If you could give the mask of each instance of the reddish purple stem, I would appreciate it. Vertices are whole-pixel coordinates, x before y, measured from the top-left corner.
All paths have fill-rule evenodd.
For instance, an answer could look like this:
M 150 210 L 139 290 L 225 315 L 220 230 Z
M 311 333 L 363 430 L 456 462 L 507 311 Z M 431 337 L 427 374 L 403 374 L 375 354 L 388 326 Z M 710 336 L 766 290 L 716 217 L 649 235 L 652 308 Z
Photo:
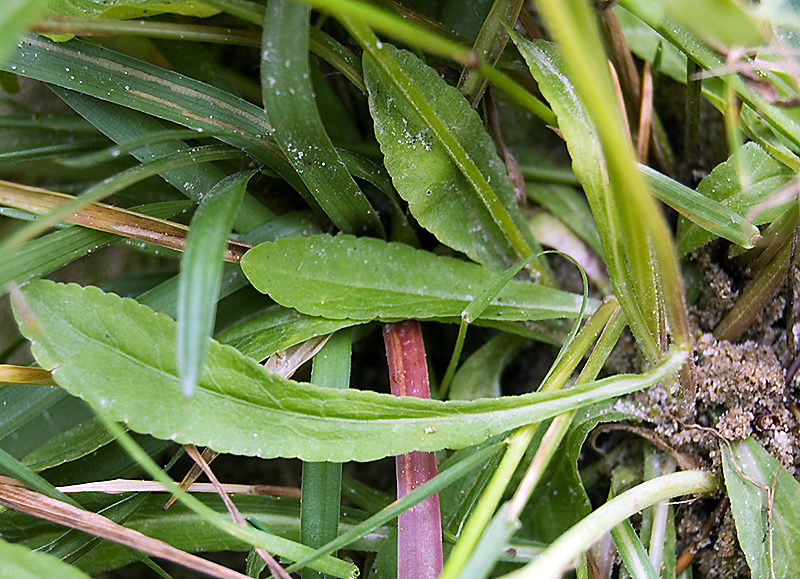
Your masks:
M 438 494 L 434 494 L 400 515 L 398 521 L 398 579 L 436 579 L 441 572 L 443 563 L 441 518 Z M 413 319 L 385 325 L 383 331 L 390 377 L 391 393 L 397 396 L 411 396 L 419 398 L 430 398 L 430 392 L 423 340 L 419 323 Z M 399 499 L 435 476 L 437 472 L 435 453 L 414 451 L 396 458 L 397 480 L 397 495 Z

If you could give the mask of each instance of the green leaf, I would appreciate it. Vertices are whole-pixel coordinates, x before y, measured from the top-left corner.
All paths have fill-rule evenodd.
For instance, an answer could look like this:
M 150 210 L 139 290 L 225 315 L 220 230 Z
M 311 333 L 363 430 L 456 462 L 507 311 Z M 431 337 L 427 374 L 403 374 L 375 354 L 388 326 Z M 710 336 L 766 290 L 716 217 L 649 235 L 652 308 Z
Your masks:
M 482 346 L 468 358 L 456 373 L 449 390 L 451 399 L 471 400 L 480 398 L 495 397 L 500 396 L 500 377 L 508 362 L 524 343 L 523 339 L 512 334 L 500 333 Z
M 512 184 L 490 138 L 477 114 L 457 89 L 449 85 L 432 69 L 410 53 L 384 43 L 377 56 L 364 54 L 364 72 L 377 139 L 385 156 L 385 164 L 400 195 L 408 202 L 410 211 L 421 225 L 433 233 L 442 243 L 466 254 L 475 261 L 495 270 L 503 270 L 540 249 L 531 235 L 515 201 Z
M 728 207 L 736 212 L 745 213 L 772 193 L 784 187 L 795 175 L 794 171 L 769 156 L 758 144 L 750 142 L 743 146 L 724 162 L 718 165 L 697 187 L 698 192 Z M 715 237 L 693 223 L 688 223 L 685 218 L 680 218 L 677 235 L 677 245 L 680 252 L 686 254 L 711 241 Z M 792 196 L 762 212 L 754 218 L 755 223 L 762 224 L 774 220 L 796 199 Z
M 796 508 L 800 501 L 800 485 L 755 439 L 750 438 L 721 445 L 725 481 L 736 525 L 738 541 L 745 554 L 754 579 L 768 579 L 800 576 L 800 519 Z
M 765 43 L 762 31 L 763 24 L 755 19 L 744 3 L 737 0 L 659 0 L 655 2 L 648 0 L 641 5 L 655 18 L 669 18 L 688 28 L 712 44 L 721 44 L 728 47 L 739 46 L 757 46 Z
M 15 302 L 15 314 L 40 366 L 53 370 L 55 382 L 134 430 L 185 443 L 210 446 L 218 451 L 267 457 L 286 456 L 308 460 L 365 461 L 416 450 L 428 451 L 469 446 L 513 428 L 645 387 L 675 372 L 687 357 L 685 351 L 674 349 L 659 364 L 640 376 L 622 375 L 557 392 L 467 402 L 426 400 L 358 390 L 339 390 L 298 383 L 271 373 L 234 349 L 213 342 L 194 397 L 188 400 L 180 396 L 180 383 L 175 362 L 175 321 L 135 302 L 91 287 L 84 288 L 41 280 L 20 288 L 23 301 Z
M 314 337 L 324 335 L 357 323 L 351 320 L 333 320 L 325 318 L 305 315 L 295 310 L 275 305 L 269 307 L 265 310 L 228 329 L 216 338 L 220 343 L 232 346 L 245 355 L 257 360 L 264 360 L 275 353 Z
M 373 320 L 390 321 L 404 319 L 460 319 L 463 311 L 484 289 L 495 281 L 496 274 L 485 267 L 420 250 L 398 243 L 388 243 L 381 240 L 341 235 L 286 239 L 260 245 L 247 252 L 241 262 L 242 269 L 255 287 L 282 305 L 294 308 L 303 313 L 335 319 Z M 576 316 L 580 310 L 582 297 L 531 283 L 510 281 L 482 314 L 482 319 L 501 320 L 536 320 Z M 587 313 L 595 310 L 592 302 Z
M 20 577 L 48 579 L 55 577 L 66 579 L 87 579 L 88 576 L 56 558 L 30 550 L 23 546 L 11 544 L 0 538 L 0 560 L 2 560 L 2 574 L 13 577 Z
M 582 447 L 589 433 L 599 424 L 637 418 L 633 413 L 616 410 L 613 403 L 603 403 L 589 407 L 577 413 L 559 451 L 547 469 L 538 486 L 537 495 L 522 516 L 523 527 L 533 530 L 532 539 L 550 542 L 591 512 L 591 504 L 582 482 L 578 467 L 578 461 Z
M 212 335 L 223 270 L 223 257 L 234 219 L 245 192 L 247 185 L 254 172 L 248 171 L 228 176 L 217 184 L 204 199 L 192 219 L 181 261 L 181 271 L 179 280 L 178 301 L 177 361 L 182 382 L 184 396 L 191 396 L 195 388 L 198 376 L 203 367 L 209 341 Z
M 4 61 L 13 48 L 19 37 L 25 32 L 26 28 L 36 20 L 47 8 L 47 0 L 4 0 L 0 14 L 0 58 L 0 64 Z
M 109 435 L 103 426 L 96 419 L 92 418 L 81 422 L 75 426 L 55 435 L 24 458 L 22 462 L 36 472 L 78 459 L 91 453 L 112 441 L 113 437 Z
M 263 101 L 274 130 L 274 137 L 289 161 L 335 225 L 345 233 L 383 235 L 383 229 L 376 214 L 339 157 L 324 127 L 316 104 L 309 63 L 309 31 L 310 7 L 286 0 L 276 0 L 268 4 L 264 22 L 261 71 Z
M 62 15 L 92 16 L 121 19 L 138 18 L 166 13 L 203 18 L 215 15 L 220 11 L 213 8 L 198 0 L 48 0 L 48 13 Z

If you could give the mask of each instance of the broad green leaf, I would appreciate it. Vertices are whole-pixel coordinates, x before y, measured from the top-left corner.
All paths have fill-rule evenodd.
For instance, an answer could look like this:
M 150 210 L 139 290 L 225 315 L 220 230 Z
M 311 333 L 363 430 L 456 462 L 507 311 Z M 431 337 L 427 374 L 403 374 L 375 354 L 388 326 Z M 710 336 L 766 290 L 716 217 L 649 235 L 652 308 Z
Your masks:
M 473 445 L 502 432 L 576 408 L 640 389 L 676 372 L 686 358 L 686 352 L 674 348 L 655 367 L 641 375 L 621 375 L 562 391 L 468 402 L 456 401 L 446 402 L 394 396 L 362 390 L 338 390 L 294 382 L 272 373 L 232 348 L 211 342 L 205 370 L 201 374 L 195 396 L 188 400 L 180 396 L 180 384 L 175 363 L 175 321 L 135 302 L 91 287 L 84 288 L 41 280 L 20 288 L 23 303 L 18 301 L 14 307 L 23 333 L 32 343 L 34 354 L 42 367 L 53 370 L 55 382 L 134 430 L 183 443 L 211 446 L 220 452 L 272 457 L 287 456 L 306 460 L 365 461 L 416 450 L 429 451 Z
M 800 485 L 755 439 L 750 438 L 721 445 L 725 482 L 736 525 L 738 542 L 745 553 L 753 579 L 787 578 L 800 576 L 800 520 L 796 506 L 800 503 Z
M 183 395 L 189 397 L 194 391 L 198 376 L 204 364 L 208 343 L 212 335 L 217 303 L 222 282 L 223 258 L 228 238 L 235 216 L 243 198 L 248 183 L 253 174 L 252 170 L 228 176 L 217 184 L 203 200 L 192 219 L 181 261 L 181 271 L 179 279 L 178 306 L 177 361 L 183 384 Z
M 11 577 L 25 577 L 33 579 L 50 579 L 54 577 L 66 579 L 87 579 L 88 576 L 71 566 L 54 557 L 33 551 L 21 545 L 14 545 L 0 538 L 0 560 L 2 560 L 2 573 Z
M 286 239 L 260 245 L 247 252 L 241 262 L 242 269 L 255 287 L 281 304 L 307 314 L 335 319 L 374 320 L 390 321 L 410 318 L 421 319 L 460 319 L 462 312 L 486 287 L 495 281 L 495 274 L 488 268 L 395 243 L 388 243 L 381 240 L 341 235 Z M 482 314 L 482 319 L 501 320 L 535 320 L 577 316 L 583 299 L 576 295 L 525 282 L 510 281 Z M 590 304 L 588 314 L 595 308 Z
M 698 192 L 740 213 L 746 213 L 758 203 L 765 200 L 771 193 L 776 192 L 786 185 L 796 175 L 793 171 L 770 156 L 756 143 L 747 143 L 727 160 L 716 167 L 697 187 Z M 682 217 L 678 224 L 677 243 L 679 253 L 686 254 L 711 241 L 715 237 L 696 224 L 688 222 Z M 754 220 L 758 224 L 770 222 L 779 216 L 796 198 L 792 196 L 758 214 Z
M 385 164 L 400 195 L 408 202 L 410 211 L 421 225 L 433 233 L 442 243 L 464 253 L 477 262 L 492 269 L 503 270 L 540 249 L 530 234 L 515 201 L 512 184 L 490 138 L 477 114 L 457 89 L 449 85 L 431 68 L 410 53 L 385 44 L 379 50 L 381 61 L 365 53 L 364 72 L 377 139 L 385 156 Z
M 311 82 L 309 50 L 310 7 L 287 0 L 276 0 L 268 5 L 264 22 L 261 70 L 262 93 L 264 105 L 274 130 L 274 137 L 284 154 L 335 225 L 345 233 L 382 235 L 384 231 L 376 214 L 339 157 L 322 122 Z
M 257 360 L 264 360 L 275 353 L 314 337 L 324 335 L 355 324 L 352 320 L 333 320 L 326 318 L 306 315 L 294 310 L 275 305 L 270 307 L 254 316 L 249 318 L 220 334 L 216 338 L 220 343 L 232 346 L 245 355 Z
M 138 18 L 166 13 L 171 13 L 202 18 L 211 16 L 219 12 L 198 0 L 47 0 L 48 13 L 62 15 L 93 16 L 122 19 Z

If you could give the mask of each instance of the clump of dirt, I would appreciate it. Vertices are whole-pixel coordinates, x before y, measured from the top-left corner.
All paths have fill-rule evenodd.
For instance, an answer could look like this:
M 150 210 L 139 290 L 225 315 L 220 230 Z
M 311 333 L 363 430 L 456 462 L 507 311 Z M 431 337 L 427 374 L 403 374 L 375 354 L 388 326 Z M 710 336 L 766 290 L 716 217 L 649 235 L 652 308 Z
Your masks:
M 794 476 L 800 477 L 800 415 L 797 386 L 792 373 L 787 381 L 787 369 L 792 367 L 800 348 L 800 270 L 793 266 L 783 285 L 735 343 L 716 339 L 712 332 L 733 305 L 752 276 L 746 267 L 728 259 L 724 249 L 717 245 L 696 252 L 690 264 L 700 272 L 699 295 L 690 310 L 697 335 L 694 354 L 697 382 L 694 421 L 684 422 L 674 392 L 676 384 L 650 389 L 632 396 L 641 411 L 643 423 L 635 427 L 645 436 L 676 456 L 684 468 L 701 468 L 722 477 L 720 445 L 728 441 L 753 437 Z M 707 579 L 742 579 L 750 577 L 750 572 L 737 541 L 733 519 L 728 509 L 709 535 L 700 542 L 694 564 L 697 576 Z M 700 530 L 724 494 L 721 490 L 718 497 L 694 502 L 679 508 L 676 513 L 679 552 L 700 536 Z

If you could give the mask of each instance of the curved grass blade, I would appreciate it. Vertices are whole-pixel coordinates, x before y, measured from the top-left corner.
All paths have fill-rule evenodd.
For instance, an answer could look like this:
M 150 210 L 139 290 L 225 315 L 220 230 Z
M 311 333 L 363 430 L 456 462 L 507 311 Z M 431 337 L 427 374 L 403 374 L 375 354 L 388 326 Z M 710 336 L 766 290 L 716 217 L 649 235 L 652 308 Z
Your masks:
M 421 225 L 433 233 L 442 243 L 464 253 L 477 262 L 496 270 L 503 270 L 541 250 L 528 229 L 514 198 L 513 186 L 489 136 L 477 114 L 459 92 L 441 79 L 437 73 L 409 52 L 399 50 L 388 44 L 379 45 L 371 31 L 351 21 L 349 29 L 365 48 L 364 67 L 365 79 L 369 92 L 370 109 L 387 168 L 399 193 L 409 204 L 409 209 Z M 551 277 L 542 260 L 530 264 L 546 284 L 551 284 Z
M 42 367 L 51 370 L 57 383 L 115 420 L 123 421 L 133 430 L 184 443 L 209 446 L 219 451 L 267 457 L 290 456 L 305 460 L 366 461 L 416 450 L 426 451 L 469 446 L 516 427 L 649 386 L 675 372 L 685 361 L 687 352 L 673 348 L 660 362 L 645 374 L 616 376 L 567 390 L 487 400 L 446 402 L 394 396 L 361 390 L 339 390 L 298 383 L 273 374 L 235 350 L 212 342 L 194 397 L 188 400 L 180 396 L 180 381 L 175 363 L 175 322 L 135 302 L 91 287 L 84 288 L 41 280 L 22 287 L 13 305 L 24 335 L 32 341 L 34 354 Z
M 667 499 L 688 494 L 698 494 L 714 492 L 718 487 L 719 481 L 713 476 L 701 471 L 685 471 L 659 477 L 638 485 L 606 503 L 558 538 L 533 562 L 519 570 L 502 576 L 506 579 L 559 579 L 571 562 L 603 535 L 624 520 L 645 508 Z
M 241 262 L 242 269 L 255 287 L 281 304 L 306 314 L 338 319 L 394 321 L 404 319 L 461 319 L 463 311 L 489 286 L 497 283 L 497 275 L 488 268 L 395 243 L 388 243 L 381 240 L 340 235 L 287 239 L 259 245 L 246 253 Z M 530 283 L 511 280 L 480 314 L 484 320 L 525 321 L 578 316 L 583 302 L 581 296 Z M 591 301 L 587 313 L 593 312 L 597 304 Z
M 189 397 L 193 394 L 199 374 L 204 364 L 209 341 L 212 334 L 222 277 L 223 258 L 231 228 L 248 183 L 254 172 L 235 173 L 221 181 L 204 199 L 193 218 L 186 239 L 185 249 L 182 257 L 178 298 L 177 363 L 182 383 L 183 396 Z
M 287 0 L 276 0 L 268 5 L 264 21 L 261 70 L 263 103 L 274 130 L 273 136 L 290 162 L 323 209 L 337 227 L 346 233 L 382 236 L 384 232 L 375 212 L 353 179 L 331 143 L 318 111 L 312 86 L 309 62 L 309 32 L 310 7 Z

